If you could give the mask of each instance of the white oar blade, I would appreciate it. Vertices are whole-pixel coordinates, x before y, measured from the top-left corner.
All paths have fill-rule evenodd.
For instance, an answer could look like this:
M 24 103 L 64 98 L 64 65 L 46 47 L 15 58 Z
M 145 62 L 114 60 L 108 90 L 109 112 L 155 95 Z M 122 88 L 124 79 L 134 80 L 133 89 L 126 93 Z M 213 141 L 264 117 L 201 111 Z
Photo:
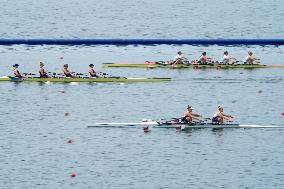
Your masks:
M 245 128 L 284 128 L 284 126 L 269 125 L 264 126 L 266 125 L 239 125 L 240 127 Z

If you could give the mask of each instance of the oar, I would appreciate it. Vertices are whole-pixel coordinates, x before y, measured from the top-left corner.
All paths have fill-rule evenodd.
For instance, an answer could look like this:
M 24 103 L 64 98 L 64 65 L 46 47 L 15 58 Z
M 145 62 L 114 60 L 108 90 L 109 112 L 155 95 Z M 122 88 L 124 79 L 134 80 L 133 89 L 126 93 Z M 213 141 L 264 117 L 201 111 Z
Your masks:
M 211 120 L 211 118 L 203 118 L 204 122 L 206 120 Z
M 87 74 L 83 73 L 76 73 L 77 76 L 82 77 L 89 77 Z
M 35 76 L 37 74 L 27 73 L 22 73 L 26 76 L 29 76 L 27 75 L 31 76 Z
M 112 75 L 102 72 L 97 73 L 103 76 L 103 77 L 107 76 L 109 78 L 125 78 L 127 77 L 113 76 Z

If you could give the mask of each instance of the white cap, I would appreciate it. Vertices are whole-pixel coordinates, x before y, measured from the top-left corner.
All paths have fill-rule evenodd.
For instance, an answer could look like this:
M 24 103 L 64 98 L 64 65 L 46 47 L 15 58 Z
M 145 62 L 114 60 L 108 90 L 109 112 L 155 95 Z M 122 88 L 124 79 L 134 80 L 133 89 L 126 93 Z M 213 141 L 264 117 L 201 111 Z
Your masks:
M 190 106 L 189 105 L 187 109 L 195 110 L 194 109 L 194 108 Z

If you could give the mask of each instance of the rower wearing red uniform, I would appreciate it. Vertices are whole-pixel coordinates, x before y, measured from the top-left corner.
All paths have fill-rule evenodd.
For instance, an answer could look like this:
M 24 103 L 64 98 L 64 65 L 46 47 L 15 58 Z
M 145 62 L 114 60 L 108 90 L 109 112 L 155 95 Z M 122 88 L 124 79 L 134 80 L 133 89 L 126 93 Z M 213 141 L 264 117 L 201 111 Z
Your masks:
M 244 64 L 247 64 L 260 63 L 255 60 L 260 60 L 260 59 L 253 57 L 253 53 L 254 52 L 250 51 L 249 50 L 248 55 L 244 60 L 244 62 L 243 60 Z
M 20 78 L 24 78 L 24 76 L 20 73 L 18 69 L 19 65 L 20 64 L 14 64 L 13 67 L 13 72 L 15 76 L 16 77 Z
M 205 51 L 203 52 L 202 53 L 198 60 L 198 63 L 203 64 L 207 64 L 210 60 L 211 62 L 211 58 L 209 57 L 207 57 L 207 55 Z
M 95 78 L 99 77 L 94 69 L 94 65 L 92 64 L 90 64 L 89 67 L 89 71 L 90 77 L 97 77 Z
M 194 120 L 201 121 L 201 119 L 199 119 L 203 116 L 192 112 L 193 109 L 194 111 L 194 108 L 190 106 L 188 106 L 187 109 L 187 111 L 186 111 L 181 119 L 181 122 L 185 122 L 189 124 L 191 124 Z

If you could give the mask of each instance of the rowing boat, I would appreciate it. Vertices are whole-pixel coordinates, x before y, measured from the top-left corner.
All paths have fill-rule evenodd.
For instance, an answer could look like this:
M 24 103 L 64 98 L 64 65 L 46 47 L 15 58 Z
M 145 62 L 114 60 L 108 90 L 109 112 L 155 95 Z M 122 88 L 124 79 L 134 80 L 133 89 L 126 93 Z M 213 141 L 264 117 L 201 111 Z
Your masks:
M 166 63 L 161 61 L 159 62 L 151 62 L 147 61 L 143 63 L 103 63 L 103 66 L 106 67 L 125 67 L 144 68 L 174 68 L 178 69 L 185 68 L 196 68 L 194 69 L 201 68 L 199 69 L 208 68 L 220 68 L 224 69 L 233 68 L 242 68 L 246 69 L 261 68 L 284 68 L 284 65 L 276 65 L 256 64 L 178 64 L 174 65 L 170 64 L 166 64 Z
M 45 78 L 35 77 L 19 78 L 15 77 L 3 76 L 4 77 L 0 77 L 0 81 L 5 81 L 24 82 L 152 82 L 169 81 L 172 79 L 170 78 L 134 78 L 116 77 L 101 77 L 97 78 L 83 77 L 74 78 L 60 77 L 55 77 Z
M 207 128 L 216 129 L 235 128 L 284 128 L 284 126 L 279 126 L 271 125 L 267 126 L 257 125 L 241 125 L 237 123 L 229 123 L 231 122 L 218 124 L 210 122 L 203 122 L 190 124 L 186 123 L 166 122 L 150 121 L 148 122 L 127 123 L 95 123 L 94 125 L 90 125 L 87 127 L 94 128 L 139 128 L 143 127 L 160 128 L 179 128 L 183 130 L 190 129 L 198 129 Z

